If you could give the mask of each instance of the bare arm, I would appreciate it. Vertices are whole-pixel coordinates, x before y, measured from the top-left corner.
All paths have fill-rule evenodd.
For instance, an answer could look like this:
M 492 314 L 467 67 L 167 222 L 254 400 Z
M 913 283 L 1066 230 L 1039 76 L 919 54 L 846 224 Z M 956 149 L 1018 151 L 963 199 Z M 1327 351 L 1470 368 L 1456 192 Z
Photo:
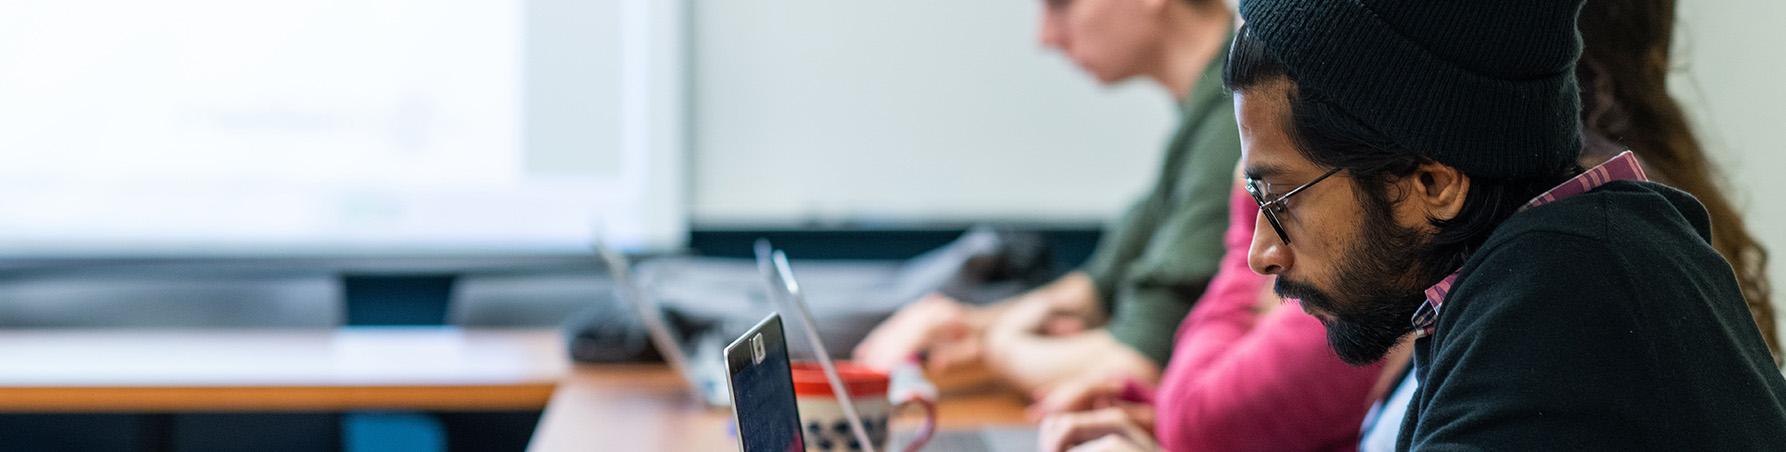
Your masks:
M 1026 329 L 1040 331 L 1045 328 L 1049 320 L 1076 320 L 1082 325 L 1082 329 L 1103 325 L 1109 317 L 1105 304 L 1099 295 L 1092 279 L 1085 273 L 1076 271 L 1067 274 L 1050 283 L 1017 298 L 990 308 L 996 310 L 982 327 L 990 331 L 996 328 Z M 1028 316 L 1013 317 L 1011 313 L 1021 306 L 1042 311 L 1040 318 Z
M 907 306 L 873 330 L 854 351 L 854 360 L 871 367 L 890 368 L 921 352 L 927 355 L 926 366 L 935 372 L 980 360 L 985 334 L 994 325 L 1008 323 L 1007 317 L 1014 311 L 1037 312 L 1043 315 L 1023 320 L 1027 330 L 1050 329 L 1059 332 L 1083 331 L 1088 325 L 1102 324 L 1107 318 L 1091 278 L 1075 271 L 1044 286 L 1020 296 L 982 307 L 969 306 L 942 295 L 932 295 Z
M 1088 277 L 1069 275 L 1056 283 L 1050 295 L 1062 297 L 1052 301 L 1044 300 L 1021 302 L 1009 307 L 986 329 L 983 354 L 985 363 L 1002 376 L 1030 392 L 1045 392 L 1066 381 L 1083 378 L 1128 377 L 1151 383 L 1158 379 L 1159 369 L 1150 359 L 1115 339 L 1105 328 L 1073 330 L 1058 325 L 1062 321 L 1082 320 L 1086 326 L 1101 325 L 1107 318 Z

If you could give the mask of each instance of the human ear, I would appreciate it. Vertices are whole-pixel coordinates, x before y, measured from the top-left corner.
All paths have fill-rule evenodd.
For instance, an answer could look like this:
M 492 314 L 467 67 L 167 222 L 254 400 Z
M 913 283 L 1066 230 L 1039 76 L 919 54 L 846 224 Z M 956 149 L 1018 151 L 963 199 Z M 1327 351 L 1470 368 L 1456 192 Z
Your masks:
M 1414 183 L 1413 198 L 1423 206 L 1428 218 L 1438 220 L 1449 220 L 1455 218 L 1461 210 L 1470 188 L 1470 178 L 1456 169 L 1436 162 L 1422 163 L 1410 179 Z

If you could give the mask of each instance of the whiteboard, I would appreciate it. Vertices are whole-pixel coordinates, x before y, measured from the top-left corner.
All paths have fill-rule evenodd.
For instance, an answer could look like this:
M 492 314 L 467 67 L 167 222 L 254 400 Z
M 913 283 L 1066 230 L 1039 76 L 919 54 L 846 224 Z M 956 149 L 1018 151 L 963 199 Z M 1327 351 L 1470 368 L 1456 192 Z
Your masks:
M 674 48 L 682 33 L 676 4 L 646 0 L 164 0 L 61 0 L 0 3 L 0 150 L 0 255 L 183 255 L 583 253 L 598 233 L 627 248 L 676 246 L 684 238 L 679 143 L 665 141 L 677 126 L 678 88 L 653 86 L 651 81 L 675 75 L 677 57 L 656 47 Z

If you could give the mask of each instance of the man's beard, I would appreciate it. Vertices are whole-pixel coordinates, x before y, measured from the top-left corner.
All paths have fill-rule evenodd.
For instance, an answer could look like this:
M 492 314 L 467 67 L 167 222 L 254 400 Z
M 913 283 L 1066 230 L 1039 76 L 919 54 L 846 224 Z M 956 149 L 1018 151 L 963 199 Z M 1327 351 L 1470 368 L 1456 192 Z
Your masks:
M 1403 227 L 1395 223 L 1389 203 L 1384 200 L 1365 200 L 1366 213 L 1359 239 L 1338 264 L 1333 279 L 1336 286 L 1326 292 L 1308 283 L 1281 277 L 1277 279 L 1275 290 L 1281 297 L 1297 299 L 1304 305 L 1329 314 L 1330 319 L 1322 319 L 1330 345 L 1341 360 L 1352 365 L 1363 366 L 1379 361 L 1406 335 L 1414 330 L 1411 319 L 1425 299 L 1420 281 L 1432 264 L 1429 237 L 1416 228 Z M 1346 296 L 1347 303 L 1335 300 L 1334 293 Z

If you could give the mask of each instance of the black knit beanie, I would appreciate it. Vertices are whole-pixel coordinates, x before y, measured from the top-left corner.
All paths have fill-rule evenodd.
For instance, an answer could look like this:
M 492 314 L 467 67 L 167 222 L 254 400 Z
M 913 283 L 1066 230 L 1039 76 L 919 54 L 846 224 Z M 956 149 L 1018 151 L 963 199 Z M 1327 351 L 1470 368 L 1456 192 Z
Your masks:
M 1377 129 L 1402 147 L 1475 177 L 1498 178 L 1551 175 L 1571 166 L 1582 148 L 1577 114 L 1581 104 L 1573 71 L 1582 46 L 1575 19 L 1584 0 L 1242 0 L 1239 11 L 1251 33 L 1282 63 L 1296 85 L 1312 88 L 1327 102 Z

